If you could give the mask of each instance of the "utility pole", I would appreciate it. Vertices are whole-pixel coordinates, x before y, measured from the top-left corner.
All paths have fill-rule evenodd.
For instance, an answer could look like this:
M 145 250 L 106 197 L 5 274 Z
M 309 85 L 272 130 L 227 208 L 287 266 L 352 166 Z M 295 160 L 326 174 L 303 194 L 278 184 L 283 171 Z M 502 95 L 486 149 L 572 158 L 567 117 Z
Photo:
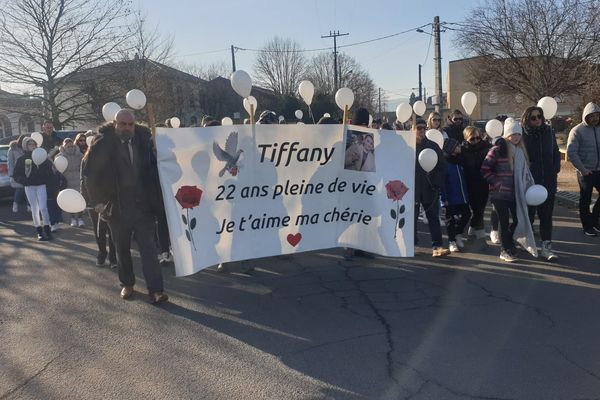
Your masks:
M 435 105 L 435 111 L 441 113 L 443 107 L 442 84 L 441 59 L 440 29 L 439 15 L 434 18 L 433 28 L 434 32 L 434 50 L 435 72 L 435 96 L 437 97 L 437 101 Z
M 419 81 L 418 89 L 419 87 L 419 100 L 423 101 L 422 84 L 422 76 L 421 74 L 422 70 L 422 66 L 423 65 L 419 64 L 418 73 Z
M 233 72 L 237 71 L 236 70 L 235 59 L 235 49 L 233 45 L 231 45 L 231 49 L 232 65 Z
M 346 33 L 340 34 L 339 31 L 330 31 L 329 35 L 327 36 L 321 36 L 321 38 L 329 38 L 333 37 L 334 41 L 334 96 L 337 91 L 338 87 L 338 77 L 337 56 L 337 40 L 336 40 L 338 36 L 346 36 L 350 33 Z

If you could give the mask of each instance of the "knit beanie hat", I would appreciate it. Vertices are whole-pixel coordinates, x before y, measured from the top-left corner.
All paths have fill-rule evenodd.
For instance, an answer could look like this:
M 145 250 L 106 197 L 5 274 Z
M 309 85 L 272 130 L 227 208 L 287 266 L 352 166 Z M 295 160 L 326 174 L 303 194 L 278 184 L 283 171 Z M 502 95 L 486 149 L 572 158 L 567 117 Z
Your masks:
M 518 134 L 522 135 L 522 128 L 520 122 L 516 121 L 511 121 L 507 123 L 505 123 L 503 137 L 507 138 L 513 134 Z

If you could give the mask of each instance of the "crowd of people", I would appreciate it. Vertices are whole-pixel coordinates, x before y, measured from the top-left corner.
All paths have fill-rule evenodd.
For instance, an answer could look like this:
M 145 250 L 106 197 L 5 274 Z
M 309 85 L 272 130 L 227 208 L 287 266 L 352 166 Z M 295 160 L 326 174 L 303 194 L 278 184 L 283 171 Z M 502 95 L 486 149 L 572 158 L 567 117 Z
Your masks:
M 442 127 L 442 116 L 436 112 L 430 113 L 427 119 L 416 118 L 412 128 L 416 138 L 416 154 L 431 148 L 438 156 L 438 162 L 431 171 L 425 171 L 417 160 L 415 167 L 415 245 L 418 241 L 417 230 L 418 209 L 423 208 L 431 238 L 432 256 L 439 257 L 465 250 L 465 240 L 478 241 L 480 250 L 488 249 L 484 215 L 489 200 L 492 205 L 490 241 L 500 244 L 500 259 L 509 262 L 517 261 L 517 247 L 551 262 L 559 257 L 552 251 L 552 219 L 561 161 L 555 134 L 545 119 L 542 108 L 533 106 L 526 109 L 519 120 L 505 119 L 503 135 L 493 138 L 475 126 L 465 126 L 463 114 L 457 109 L 448 116 L 446 125 Z M 26 204 L 31 213 L 38 240 L 51 241 L 64 217 L 56 201 L 58 193 L 67 187 L 81 192 L 86 200 L 98 249 L 96 265 L 117 268 L 121 287 L 120 295 L 124 300 L 132 296 L 135 283 L 131 253 L 132 236 L 137 241 L 150 300 L 154 303 L 166 301 L 160 264 L 172 261 L 167 223 L 159 182 L 155 150 L 149 128 L 136 122 L 132 111 L 124 109 L 117 113 L 114 121 L 99 127 L 97 134 L 91 131 L 60 141 L 51 122 L 43 123 L 43 147 L 49 158 L 38 164 L 34 163 L 32 154 L 38 145 L 32 137 L 22 136 L 10 144 L 8 159 L 9 175 L 15 188 L 13 212 Z M 570 131 L 567 147 L 568 158 L 577 170 L 580 189 L 580 217 L 584 234 L 596 237 L 600 232 L 600 201 L 589 211 L 593 189 L 600 190 L 600 106 L 590 102 L 583 111 L 582 122 Z M 371 134 L 363 134 L 347 147 L 346 167 L 358 170 L 373 170 L 373 138 Z M 536 206 L 528 206 L 525 193 L 532 184 L 543 185 L 548 194 L 544 202 Z M 282 124 L 273 111 L 264 111 L 256 124 Z M 425 136 L 428 129 L 437 129 L 444 133 L 444 142 L 442 147 Z M 85 224 L 82 213 L 66 214 L 72 227 L 83 228 Z M 353 124 L 368 126 L 368 110 L 357 109 Z M 58 155 L 67 158 L 68 166 L 61 174 L 51 162 Z M 440 212 L 443 208 L 449 246 L 443 246 Z M 539 220 L 539 255 L 533 227 L 536 214 Z M 370 127 L 385 129 L 393 128 L 388 124 L 375 119 Z M 218 119 L 205 117 L 202 126 L 221 125 Z M 356 250 L 344 249 L 344 258 L 352 260 Z M 330 117 L 322 117 L 318 124 L 338 123 Z M 90 147 L 87 138 L 94 135 Z M 227 264 L 221 264 L 218 270 L 224 270 Z

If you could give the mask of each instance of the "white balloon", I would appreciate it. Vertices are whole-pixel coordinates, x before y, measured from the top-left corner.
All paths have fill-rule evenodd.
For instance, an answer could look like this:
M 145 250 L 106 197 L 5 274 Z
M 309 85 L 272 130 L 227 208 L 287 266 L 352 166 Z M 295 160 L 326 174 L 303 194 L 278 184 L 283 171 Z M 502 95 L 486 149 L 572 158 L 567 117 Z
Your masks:
M 47 160 L 47 153 L 45 149 L 41 148 L 36 148 L 32 153 L 32 159 L 34 163 L 38 166 L 42 164 L 43 162 Z
M 257 110 L 257 101 L 255 97 L 253 96 L 249 96 L 246 98 L 244 98 L 243 103 L 244 108 L 250 116 L 251 113 L 253 117 Z M 253 105 L 253 112 L 251 112 L 251 105 Z
M 396 116 L 398 120 L 402 123 L 406 122 L 407 121 L 411 118 L 413 110 L 409 103 L 402 103 L 397 106 L 396 111 Z
M 504 126 L 506 126 L 515 122 L 515 119 L 513 117 L 510 117 L 506 118 L 504 122 Z
M 312 101 L 314 93 L 314 86 L 311 81 L 305 80 L 300 83 L 299 88 L 299 93 L 302 98 L 307 105 L 310 105 Z
M 302 110 L 296 110 L 295 113 L 296 118 L 298 119 L 302 119 L 303 115 L 303 114 Z
M 330 118 L 331 118 L 331 115 L 329 113 L 325 113 L 324 112 L 323 117 Z
M 439 130 L 435 129 L 431 129 L 426 132 L 426 137 L 430 140 L 436 143 L 440 148 L 440 149 L 444 147 L 443 146 L 444 139 L 443 135 Z
M 126 95 L 126 101 L 129 106 L 133 109 L 138 110 L 143 108 L 146 104 L 146 97 L 144 93 L 140 90 L 136 89 L 131 89 Z
M 544 118 L 548 120 L 554 117 L 557 111 L 558 105 L 555 99 L 547 96 L 540 99 L 537 104 L 538 107 L 542 108 L 544 116 Z
M 336 103 L 340 109 L 344 110 L 346 105 L 349 109 L 351 107 L 354 101 L 354 95 L 351 89 L 344 87 L 338 90 L 335 95 L 335 99 Z
M 427 148 L 420 152 L 418 159 L 419 163 L 423 169 L 427 172 L 432 171 L 435 167 L 438 161 L 438 157 L 436 152 L 433 149 Z
M 463 94 L 461 98 L 461 104 L 462 104 L 465 111 L 468 115 L 471 115 L 477 103 L 477 96 L 475 93 L 468 91 Z
M 237 70 L 232 74 L 230 78 L 232 87 L 241 97 L 246 98 L 250 95 L 252 86 L 252 82 L 251 78 L 248 73 L 242 70 Z
M 61 155 L 58 155 L 54 160 L 54 165 L 57 170 L 61 173 L 63 173 L 66 169 L 68 165 L 68 161 L 67 158 Z
M 57 203 L 60 208 L 66 212 L 71 213 L 78 213 L 84 211 L 86 208 L 86 202 L 82 195 L 77 191 L 73 189 L 64 189 L 58 194 L 57 199 Z
M 486 124 L 485 129 L 489 136 L 493 138 L 499 136 L 501 136 L 503 132 L 503 126 L 502 122 L 496 119 L 491 119 L 493 120 L 489 120 Z
M 229 117 L 225 117 L 221 120 L 221 124 L 224 126 L 228 126 L 233 125 L 233 120 Z
M 425 113 L 426 109 L 426 105 L 423 101 L 419 100 L 413 104 L 413 109 L 416 115 L 421 116 Z
M 88 147 L 91 146 L 94 139 L 94 136 L 87 136 L 86 139 L 86 143 Z
M 541 185 L 536 184 L 529 187 L 526 192 L 526 201 L 528 205 L 533 206 L 537 206 L 545 202 L 547 198 L 548 194 L 547 189 Z
M 42 145 L 43 141 L 43 137 L 41 133 L 37 132 L 33 132 L 31 135 L 31 137 L 36 143 L 38 147 Z
M 116 115 L 121 109 L 121 108 L 118 104 L 113 102 L 110 102 L 105 104 L 102 108 L 102 113 L 105 120 L 105 121 L 110 122 L 114 121 Z
M 170 118 L 170 123 L 173 128 L 179 128 L 181 123 L 179 118 L 177 117 L 174 117 Z

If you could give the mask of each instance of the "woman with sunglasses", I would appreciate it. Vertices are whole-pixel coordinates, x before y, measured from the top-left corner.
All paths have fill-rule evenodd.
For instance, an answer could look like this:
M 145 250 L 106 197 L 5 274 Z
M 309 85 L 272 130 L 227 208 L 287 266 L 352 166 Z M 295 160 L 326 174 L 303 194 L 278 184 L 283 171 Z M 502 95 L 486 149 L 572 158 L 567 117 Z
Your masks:
M 437 112 L 434 111 L 429 114 L 427 121 L 427 130 L 436 129 L 440 131 L 442 131 L 441 124 L 441 115 Z
M 488 201 L 489 189 L 488 183 L 481 174 L 481 167 L 485 158 L 492 146 L 485 138 L 483 132 L 478 128 L 474 126 L 467 126 L 463 132 L 465 139 L 461 156 L 467 183 L 469 204 L 472 214 L 469 226 L 469 235 L 474 235 L 478 241 L 480 241 L 482 250 L 487 247 L 485 241 L 486 235 L 484 227 L 484 213 Z
M 533 226 L 536 210 L 539 218 L 540 234 L 542 242 L 540 256 L 548 261 L 552 261 L 558 258 L 552 251 L 551 247 L 552 233 L 552 219 L 555 195 L 557 188 L 557 176 L 560 170 L 560 154 L 555 135 L 550 126 L 546 124 L 542 107 L 532 106 L 526 109 L 522 115 L 521 122 L 523 129 L 523 139 L 530 162 L 529 168 L 536 184 L 544 186 L 547 190 L 548 196 L 545 202 L 538 206 L 530 206 L 528 210 L 530 220 Z

